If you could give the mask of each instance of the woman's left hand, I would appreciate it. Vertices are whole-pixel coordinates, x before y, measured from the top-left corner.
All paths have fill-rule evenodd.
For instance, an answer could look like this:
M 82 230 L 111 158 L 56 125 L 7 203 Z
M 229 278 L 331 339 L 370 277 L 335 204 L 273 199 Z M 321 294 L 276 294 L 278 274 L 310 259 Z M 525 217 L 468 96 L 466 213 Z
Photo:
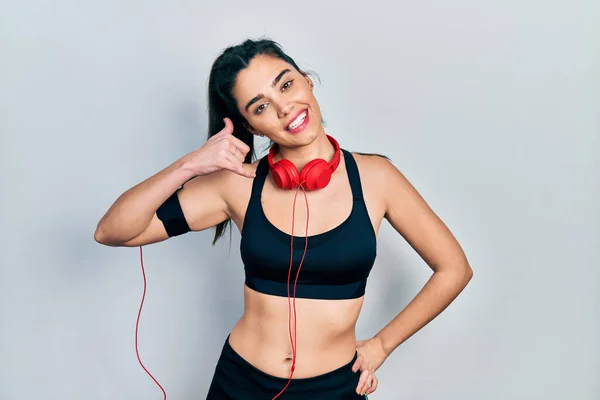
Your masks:
M 356 390 L 359 395 L 370 394 L 376 390 L 378 382 L 374 374 L 376 370 L 380 367 L 388 356 L 385 352 L 380 338 L 375 337 L 371 339 L 362 341 L 357 341 L 356 345 L 358 356 L 356 361 L 353 366 L 352 371 L 355 372 L 359 370 L 361 371 L 358 385 Z

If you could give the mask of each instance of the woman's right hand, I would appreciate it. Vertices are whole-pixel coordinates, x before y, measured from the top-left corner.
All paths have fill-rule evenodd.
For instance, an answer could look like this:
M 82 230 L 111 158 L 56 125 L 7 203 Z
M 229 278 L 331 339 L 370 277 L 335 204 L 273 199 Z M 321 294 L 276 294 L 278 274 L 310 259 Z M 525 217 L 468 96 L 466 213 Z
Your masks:
M 222 169 L 226 169 L 249 178 L 255 178 L 254 172 L 248 171 L 243 167 L 243 163 L 250 149 L 248 145 L 232 135 L 234 129 L 232 121 L 228 118 L 224 118 L 225 127 L 219 132 L 207 140 L 203 146 L 187 155 L 186 160 L 186 167 L 194 172 L 195 175 L 207 175 Z

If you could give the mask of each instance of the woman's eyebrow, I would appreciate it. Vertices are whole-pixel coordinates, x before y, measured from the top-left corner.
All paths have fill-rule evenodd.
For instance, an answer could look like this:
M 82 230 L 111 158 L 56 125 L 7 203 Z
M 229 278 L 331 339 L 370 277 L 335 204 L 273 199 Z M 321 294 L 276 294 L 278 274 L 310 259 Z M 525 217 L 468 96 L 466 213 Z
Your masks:
M 291 71 L 291 69 L 286 68 L 278 74 L 275 78 L 272 83 L 272 87 L 276 87 L 275 86 L 282 78 L 285 74 Z M 264 97 L 264 95 L 263 94 L 259 94 L 253 98 L 249 101 L 245 107 L 245 110 L 248 111 L 249 107 Z

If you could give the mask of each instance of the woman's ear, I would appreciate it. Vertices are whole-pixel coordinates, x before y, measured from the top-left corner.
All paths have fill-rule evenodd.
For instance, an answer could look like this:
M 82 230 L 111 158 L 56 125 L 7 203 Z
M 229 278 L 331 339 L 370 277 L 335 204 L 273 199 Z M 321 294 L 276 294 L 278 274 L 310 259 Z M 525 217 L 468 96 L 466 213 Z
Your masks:
M 308 75 L 306 72 L 302 72 L 302 74 L 307 81 L 311 88 L 312 89 L 314 88 L 314 84 L 312 80 Z

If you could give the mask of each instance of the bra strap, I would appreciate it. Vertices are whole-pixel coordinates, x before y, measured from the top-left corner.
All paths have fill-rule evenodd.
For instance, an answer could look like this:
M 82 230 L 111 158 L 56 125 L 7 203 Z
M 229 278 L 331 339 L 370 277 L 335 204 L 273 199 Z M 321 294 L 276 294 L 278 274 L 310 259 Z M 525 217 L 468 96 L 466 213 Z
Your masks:
M 260 198 L 261 196 L 262 189 L 269 171 L 269 167 L 268 163 L 267 156 L 264 156 L 259 162 L 256 171 L 256 175 L 253 180 L 252 190 L 251 195 L 252 198 Z
M 361 184 L 360 177 L 357 165 L 355 160 L 351 153 L 345 149 L 341 149 L 344 155 L 346 166 L 347 173 L 351 188 L 354 200 L 362 201 L 363 199 L 362 185 Z

